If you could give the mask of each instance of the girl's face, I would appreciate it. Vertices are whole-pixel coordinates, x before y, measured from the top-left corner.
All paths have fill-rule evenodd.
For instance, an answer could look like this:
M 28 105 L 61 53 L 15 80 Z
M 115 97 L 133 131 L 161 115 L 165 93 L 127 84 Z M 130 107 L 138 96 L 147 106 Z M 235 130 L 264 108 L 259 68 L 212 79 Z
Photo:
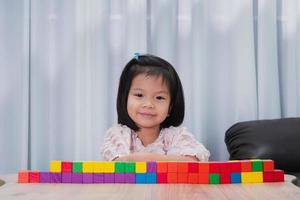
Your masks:
M 146 76 L 146 74 L 138 74 L 132 81 L 128 96 L 127 107 L 127 111 L 130 117 L 136 124 L 140 128 L 152 128 L 159 129 L 160 125 L 166 118 L 168 116 L 170 104 L 170 92 L 166 82 L 163 82 L 162 76 Z

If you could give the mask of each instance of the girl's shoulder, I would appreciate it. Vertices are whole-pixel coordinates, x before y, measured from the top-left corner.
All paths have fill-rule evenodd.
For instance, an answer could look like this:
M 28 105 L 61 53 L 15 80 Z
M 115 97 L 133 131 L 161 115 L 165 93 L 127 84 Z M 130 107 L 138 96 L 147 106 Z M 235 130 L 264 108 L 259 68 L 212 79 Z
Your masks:
M 171 136 L 177 136 L 183 134 L 191 134 L 187 129 L 186 127 L 178 126 L 179 127 L 170 126 L 170 127 L 162 129 L 161 132 L 161 134 Z
M 131 129 L 125 125 L 119 124 L 117 124 L 113 126 L 108 129 L 107 132 L 109 134 L 131 134 Z

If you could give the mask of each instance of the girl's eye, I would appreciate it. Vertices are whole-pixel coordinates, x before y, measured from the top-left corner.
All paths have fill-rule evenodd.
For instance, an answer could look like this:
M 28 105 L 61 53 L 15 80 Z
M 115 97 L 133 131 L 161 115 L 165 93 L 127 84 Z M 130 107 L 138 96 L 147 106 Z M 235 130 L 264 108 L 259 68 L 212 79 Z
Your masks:
M 165 98 L 161 96 L 157 96 L 156 99 L 160 100 L 164 100 Z
M 137 94 L 134 94 L 134 96 L 139 97 L 143 97 L 143 95 L 139 93 L 135 93 Z

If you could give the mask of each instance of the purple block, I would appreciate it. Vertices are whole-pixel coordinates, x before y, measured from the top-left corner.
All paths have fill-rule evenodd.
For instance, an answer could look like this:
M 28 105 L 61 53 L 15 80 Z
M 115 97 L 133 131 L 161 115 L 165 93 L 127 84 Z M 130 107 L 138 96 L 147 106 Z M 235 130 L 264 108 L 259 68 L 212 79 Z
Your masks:
M 61 183 L 62 179 L 62 177 L 61 173 L 57 173 L 51 172 L 50 175 L 50 179 L 51 183 Z
M 107 183 L 114 183 L 114 173 L 104 173 L 104 182 Z
M 72 183 L 72 173 L 63 172 L 62 175 L 62 183 Z
M 104 183 L 104 174 L 102 173 L 94 173 L 93 176 L 93 182 L 96 183 Z
M 83 174 L 81 173 L 72 173 L 72 183 L 82 183 L 83 181 Z
M 82 181 L 83 179 L 82 183 L 93 183 L 93 173 L 83 173 L 83 178 Z
M 125 174 L 123 173 L 116 173 L 114 174 L 115 178 L 115 183 L 125 183 Z
M 156 162 L 147 162 L 147 173 L 156 173 L 157 167 Z
M 40 172 L 40 183 L 51 183 L 50 172 Z
M 136 183 L 136 180 L 135 173 L 125 173 L 125 183 Z

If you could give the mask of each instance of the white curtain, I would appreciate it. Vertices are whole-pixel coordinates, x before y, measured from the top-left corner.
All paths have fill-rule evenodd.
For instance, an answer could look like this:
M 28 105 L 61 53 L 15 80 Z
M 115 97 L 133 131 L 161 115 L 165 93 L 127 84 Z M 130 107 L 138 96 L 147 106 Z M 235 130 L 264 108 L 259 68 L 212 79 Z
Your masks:
M 48 170 L 49 160 L 93 160 L 102 159 L 99 152 L 106 129 L 117 122 L 115 103 L 119 76 L 126 62 L 133 57 L 135 52 L 156 54 L 171 62 L 177 70 L 182 81 L 185 93 L 186 109 L 184 125 L 212 152 L 211 160 L 224 160 L 228 159 L 224 138 L 225 131 L 237 121 L 300 116 L 300 2 L 296 0 L 90 0 L 0 0 L 0 173 L 15 172 L 22 169 Z

